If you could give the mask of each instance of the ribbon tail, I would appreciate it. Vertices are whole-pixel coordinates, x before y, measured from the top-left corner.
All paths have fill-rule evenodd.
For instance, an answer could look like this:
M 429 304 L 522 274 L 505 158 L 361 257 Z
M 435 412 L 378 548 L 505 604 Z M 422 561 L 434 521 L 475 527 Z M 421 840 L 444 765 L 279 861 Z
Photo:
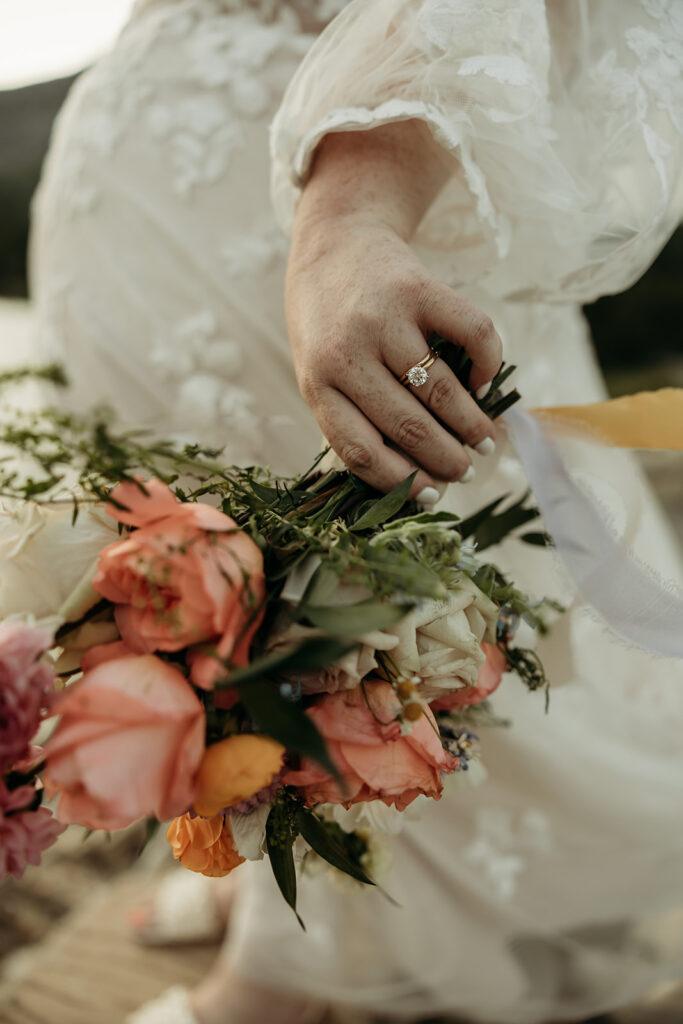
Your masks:
M 598 612 L 612 629 L 641 648 L 661 655 L 683 658 L 683 598 L 667 589 L 640 567 L 611 534 L 593 503 L 573 481 L 560 453 L 532 415 L 513 408 L 504 415 L 503 421 L 515 446 L 544 519 L 545 525 L 579 592 Z

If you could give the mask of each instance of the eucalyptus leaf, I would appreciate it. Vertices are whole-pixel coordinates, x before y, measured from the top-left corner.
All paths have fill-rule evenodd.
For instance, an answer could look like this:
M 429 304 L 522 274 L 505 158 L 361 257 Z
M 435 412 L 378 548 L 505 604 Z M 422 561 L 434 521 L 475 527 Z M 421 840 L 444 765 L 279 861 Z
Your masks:
M 254 480 L 250 484 L 253 493 L 267 505 L 275 505 L 282 496 L 276 488 L 266 486 Z
M 417 469 L 389 493 L 376 500 L 368 510 L 354 523 L 349 528 L 355 532 L 376 527 L 384 523 L 398 512 L 406 502 L 413 482 L 417 473 Z
M 262 681 L 239 687 L 240 700 L 253 720 L 258 730 L 279 742 L 289 751 L 314 760 L 333 776 L 341 787 L 342 781 L 337 768 L 331 760 L 324 741 L 311 719 L 306 714 L 301 702 L 295 702 L 282 696 L 278 684 L 266 681 Z
M 443 510 L 436 512 L 425 512 L 405 517 L 405 521 L 411 523 L 427 524 L 438 523 L 457 523 L 461 517 L 454 513 Z M 397 520 L 392 526 L 400 524 L 403 520 Z
M 408 606 L 385 602 L 373 601 L 367 601 L 352 605 L 332 606 L 315 606 L 300 604 L 297 609 L 298 620 L 305 618 L 313 625 L 334 636 L 355 637 L 370 631 L 386 629 L 404 617 L 408 610 Z
M 519 502 L 499 513 L 491 516 L 480 525 L 475 532 L 474 536 L 479 551 L 499 543 L 504 539 L 514 530 L 532 520 L 538 518 L 540 514 L 537 508 L 524 508 L 523 503 L 527 498 L 526 494 Z
M 278 673 L 297 671 L 311 671 L 324 668 L 341 658 L 354 646 L 352 643 L 324 637 L 313 637 L 295 646 L 274 652 L 255 659 L 248 665 L 243 668 L 233 670 L 216 684 L 216 690 L 236 685 L 242 686 L 255 680 L 260 682 L 266 677 Z
M 525 533 L 520 536 L 520 540 L 531 545 L 542 546 L 555 546 L 552 538 L 548 533 L 541 531 L 531 531 Z
M 277 884 L 285 900 L 294 912 L 302 930 L 306 930 L 303 922 L 296 909 L 297 897 L 297 882 L 292 843 L 288 841 L 284 841 L 276 834 L 279 809 L 277 803 L 271 810 L 266 825 L 266 843 L 271 867 Z
M 481 524 L 487 520 L 495 511 L 501 503 L 507 499 L 510 495 L 503 495 L 460 521 L 458 526 L 458 530 L 463 538 L 471 537 Z
M 368 875 L 360 864 L 351 859 L 347 852 L 341 844 L 337 842 L 321 820 L 311 811 L 303 807 L 298 807 L 295 813 L 295 822 L 301 834 L 315 852 L 323 859 L 339 870 L 349 875 L 360 882 L 371 885 L 377 884 Z

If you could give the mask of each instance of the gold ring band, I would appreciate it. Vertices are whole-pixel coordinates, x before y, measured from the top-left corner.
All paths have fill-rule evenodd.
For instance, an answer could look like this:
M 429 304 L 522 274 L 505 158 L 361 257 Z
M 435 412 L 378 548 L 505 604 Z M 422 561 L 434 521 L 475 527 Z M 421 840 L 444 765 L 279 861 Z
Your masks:
M 400 384 L 411 385 L 414 387 L 419 387 L 426 383 L 429 378 L 428 370 L 436 361 L 438 356 L 431 350 L 422 360 L 408 369 L 399 380 Z

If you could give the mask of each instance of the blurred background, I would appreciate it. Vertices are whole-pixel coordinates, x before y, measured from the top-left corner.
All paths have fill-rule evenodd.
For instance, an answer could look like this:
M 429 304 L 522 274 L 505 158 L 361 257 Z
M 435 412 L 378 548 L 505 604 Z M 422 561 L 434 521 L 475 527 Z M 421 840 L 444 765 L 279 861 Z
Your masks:
M 0 361 L 13 360 L 29 344 L 32 322 L 26 275 L 26 252 L 31 200 L 49 141 L 52 122 L 78 73 L 111 44 L 133 5 L 133 0 L 22 0 L 22 4 L 6 5 L 0 17 Z M 615 395 L 670 385 L 683 386 L 683 291 L 680 284 L 683 265 L 683 231 L 677 232 L 648 273 L 628 293 L 603 299 L 586 309 L 610 391 Z M 134 864 L 143 839 L 138 830 L 128 830 L 108 840 L 100 834 L 83 843 L 83 835 L 72 828 L 43 859 L 48 870 L 28 871 L 22 883 L 8 882 L 0 894 L 0 1006 L 4 987 L 31 975 L 35 944 L 54 929 L 57 921 L 82 903 L 85 895 Z M 683 494 L 680 456 L 655 453 L 644 458 L 645 466 L 680 535 L 683 539 Z M 70 1020 L 68 1007 L 54 1020 Z

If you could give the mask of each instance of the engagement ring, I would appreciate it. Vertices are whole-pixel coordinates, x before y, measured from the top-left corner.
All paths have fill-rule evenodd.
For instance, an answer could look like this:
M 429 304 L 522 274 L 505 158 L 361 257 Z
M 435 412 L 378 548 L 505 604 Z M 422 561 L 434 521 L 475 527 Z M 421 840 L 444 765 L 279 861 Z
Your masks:
M 405 384 L 409 384 L 415 387 L 419 387 L 425 384 L 429 378 L 428 368 L 431 367 L 438 357 L 434 352 L 430 351 L 420 362 L 416 364 L 406 371 L 400 379 L 400 383 Z

